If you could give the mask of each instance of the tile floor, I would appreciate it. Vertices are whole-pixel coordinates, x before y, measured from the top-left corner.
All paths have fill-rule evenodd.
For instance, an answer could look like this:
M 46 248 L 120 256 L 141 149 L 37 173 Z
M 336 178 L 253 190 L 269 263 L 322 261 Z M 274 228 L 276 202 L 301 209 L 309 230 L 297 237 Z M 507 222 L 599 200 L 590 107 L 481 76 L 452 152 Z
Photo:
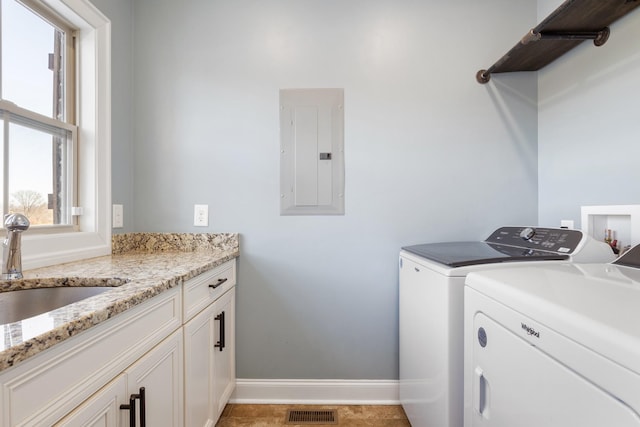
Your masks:
M 258 427 L 283 426 L 293 427 L 297 425 L 285 424 L 287 410 L 292 409 L 314 410 L 323 409 L 338 409 L 338 426 L 361 427 L 411 427 L 401 406 L 375 406 L 353 405 L 338 406 L 324 405 L 258 405 L 228 404 L 215 427 L 243 427 L 247 426 Z M 306 424 L 298 426 L 303 427 L 313 425 Z

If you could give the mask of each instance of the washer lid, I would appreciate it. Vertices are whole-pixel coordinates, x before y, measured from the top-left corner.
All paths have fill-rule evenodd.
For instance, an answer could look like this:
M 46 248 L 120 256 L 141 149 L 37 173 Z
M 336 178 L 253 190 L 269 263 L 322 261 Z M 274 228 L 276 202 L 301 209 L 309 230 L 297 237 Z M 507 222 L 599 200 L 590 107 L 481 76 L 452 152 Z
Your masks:
M 480 242 L 472 242 L 453 242 L 433 243 L 410 246 L 401 248 L 409 252 L 422 257 L 448 266 L 453 268 L 457 267 L 505 262 L 526 261 L 565 260 L 569 260 L 569 255 L 539 250 L 492 243 Z

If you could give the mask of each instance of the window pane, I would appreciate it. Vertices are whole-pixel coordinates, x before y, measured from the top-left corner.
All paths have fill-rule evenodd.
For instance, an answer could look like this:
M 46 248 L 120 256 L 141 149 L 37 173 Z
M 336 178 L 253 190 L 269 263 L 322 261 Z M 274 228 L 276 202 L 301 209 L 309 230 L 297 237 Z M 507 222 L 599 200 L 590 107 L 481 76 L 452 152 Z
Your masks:
M 62 80 L 60 54 L 62 50 L 62 33 L 50 24 L 14 0 L 0 0 L 2 16 L 2 98 L 12 102 L 19 106 L 53 118 L 62 119 L 63 115 L 61 98 Z
M 8 192 L 9 204 L 9 211 L 22 213 L 28 217 L 32 225 L 69 224 L 68 206 L 67 175 L 68 152 L 70 133 L 62 131 L 56 133 L 28 127 L 14 123 L 10 123 L 9 130 Z

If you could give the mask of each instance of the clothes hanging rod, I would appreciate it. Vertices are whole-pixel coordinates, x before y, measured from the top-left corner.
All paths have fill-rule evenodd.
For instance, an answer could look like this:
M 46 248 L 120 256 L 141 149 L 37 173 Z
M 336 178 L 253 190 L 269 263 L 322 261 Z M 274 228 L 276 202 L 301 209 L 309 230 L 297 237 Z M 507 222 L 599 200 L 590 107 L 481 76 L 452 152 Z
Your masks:
M 521 40 L 521 44 L 525 45 L 531 42 L 534 42 L 542 40 L 593 40 L 595 46 L 602 46 L 608 40 L 610 33 L 609 27 L 606 27 L 599 31 L 586 31 L 564 32 L 537 32 L 533 29 L 524 36 Z

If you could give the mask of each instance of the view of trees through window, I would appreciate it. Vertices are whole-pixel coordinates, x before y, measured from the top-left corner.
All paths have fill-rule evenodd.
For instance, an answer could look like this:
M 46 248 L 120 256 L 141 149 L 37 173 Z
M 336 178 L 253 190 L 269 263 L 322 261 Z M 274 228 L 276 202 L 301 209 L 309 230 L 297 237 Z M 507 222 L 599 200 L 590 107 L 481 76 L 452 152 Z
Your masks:
M 9 207 L 9 211 L 13 213 L 21 213 L 28 217 L 32 225 L 44 225 L 53 223 L 53 209 L 49 208 L 49 204 L 44 198 L 42 194 L 34 190 L 21 190 L 15 192 L 11 195 L 11 199 Z

